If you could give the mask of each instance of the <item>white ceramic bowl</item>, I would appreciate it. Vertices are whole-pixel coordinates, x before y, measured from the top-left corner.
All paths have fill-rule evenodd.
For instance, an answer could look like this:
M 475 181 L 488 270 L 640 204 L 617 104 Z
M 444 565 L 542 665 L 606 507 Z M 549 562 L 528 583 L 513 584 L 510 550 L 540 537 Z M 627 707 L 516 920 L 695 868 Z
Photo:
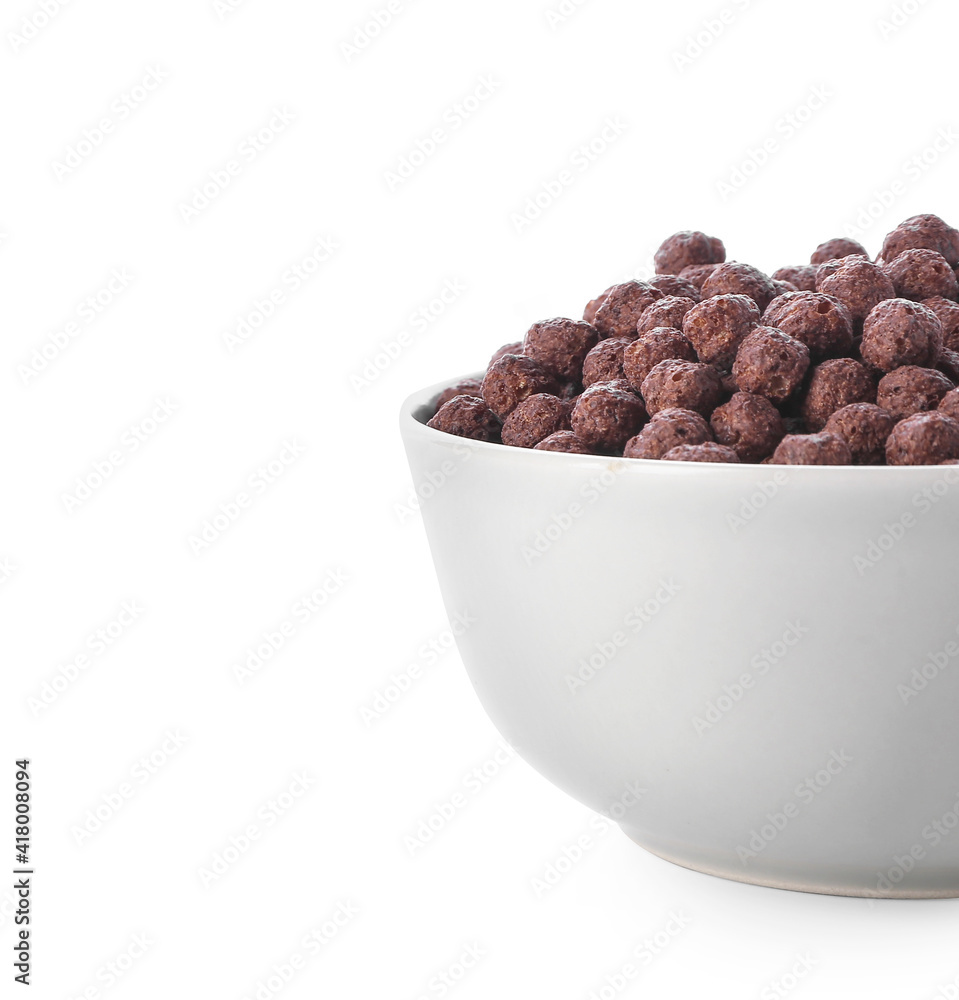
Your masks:
M 401 427 L 444 600 L 450 615 L 465 612 L 476 620 L 457 641 L 472 682 L 495 726 L 529 763 L 576 799 L 616 819 L 631 838 L 648 850 L 679 865 L 749 883 L 843 895 L 898 897 L 959 897 L 959 467 L 796 467 L 655 462 L 540 452 L 460 439 L 424 426 L 443 383 L 412 395 L 403 406 Z

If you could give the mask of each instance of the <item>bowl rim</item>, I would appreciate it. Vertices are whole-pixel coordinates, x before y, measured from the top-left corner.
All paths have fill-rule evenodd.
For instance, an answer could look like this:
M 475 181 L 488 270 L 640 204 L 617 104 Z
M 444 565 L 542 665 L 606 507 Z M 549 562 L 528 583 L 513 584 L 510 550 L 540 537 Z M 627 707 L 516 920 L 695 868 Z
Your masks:
M 400 409 L 400 430 L 404 437 L 417 437 L 428 442 L 469 448 L 480 453 L 487 452 L 499 455 L 501 461 L 521 460 L 539 462 L 562 462 L 573 468 L 609 468 L 611 463 L 630 472 L 681 475 L 727 475 L 741 473 L 745 479 L 754 480 L 758 472 L 774 477 L 778 470 L 790 477 L 820 477 L 833 476 L 923 478 L 959 481 L 959 466 L 925 465 L 888 466 L 884 465 L 846 465 L 828 466 L 770 465 L 759 463 L 737 463 L 665 462 L 661 460 L 542 451 L 461 437 L 427 426 L 424 414 L 443 390 L 467 378 L 482 378 L 483 371 L 445 379 L 411 393 L 404 399 Z

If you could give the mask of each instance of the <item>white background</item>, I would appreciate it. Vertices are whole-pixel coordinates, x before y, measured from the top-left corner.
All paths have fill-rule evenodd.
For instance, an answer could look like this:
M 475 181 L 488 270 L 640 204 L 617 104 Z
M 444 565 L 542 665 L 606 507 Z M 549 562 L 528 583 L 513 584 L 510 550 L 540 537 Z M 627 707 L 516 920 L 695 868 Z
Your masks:
M 910 1 L 894 26 L 889 2 L 635 4 L 620 0 L 557 2 L 394 0 L 390 24 L 364 36 L 373 2 L 122 0 L 9 0 L 0 22 L 0 173 L 0 557 L 3 666 L 0 871 L 12 869 L 13 759 L 30 756 L 35 787 L 34 990 L 43 998 L 441 997 L 464 951 L 482 954 L 450 992 L 456 999 L 596 996 L 628 961 L 643 967 L 619 995 L 651 998 L 770 997 L 802 956 L 812 971 L 791 985 L 796 996 L 929 998 L 959 977 L 959 902 L 882 902 L 810 896 L 725 882 L 674 867 L 645 853 L 517 760 L 497 764 L 497 734 L 480 709 L 455 650 L 434 657 L 447 628 L 395 423 L 402 397 L 425 384 L 482 368 L 491 352 L 546 315 L 573 315 L 612 281 L 647 272 L 655 245 L 675 230 L 695 227 L 724 238 L 730 256 L 768 269 L 804 261 L 822 239 L 855 232 L 874 253 L 897 220 L 929 210 L 956 222 L 955 12 L 944 0 Z M 423 846 L 411 851 L 408 836 L 458 789 L 468 803 Z M 3 995 L 13 975 L 10 876 L 0 886 Z M 227 344 L 230 332 L 278 288 L 285 298 L 244 342 Z M 236 675 L 250 648 L 289 622 L 282 644 L 250 677 Z M 320 241 L 336 248 L 295 290 L 284 278 Z M 399 184 L 388 177 L 437 128 L 446 138 Z M 407 691 L 372 720 L 363 714 L 392 681 L 419 665 Z M 222 507 L 238 515 L 200 551 L 190 541 Z M 98 654 L 89 642 L 128 602 L 138 608 Z M 325 583 L 331 593 L 307 622 L 293 606 Z M 320 946 L 303 941 L 338 909 L 343 926 Z M 589 844 L 575 864 L 559 860 L 584 832 Z M 614 141 L 578 155 L 612 120 Z M 546 891 L 535 885 L 558 862 L 566 873 Z M 518 215 L 536 194 L 546 206 L 532 222 Z M 543 193 L 565 169 L 570 182 L 553 198 Z M 219 856 L 234 859 L 214 880 L 204 876 Z M 634 954 L 648 938 L 656 952 L 645 966 Z M 184 212 L 206 183 L 209 205 Z M 466 775 L 485 764 L 488 780 L 474 786 Z M 480 87 L 471 115 L 454 109 Z M 109 118 L 98 145 L 83 136 Z M 270 127 L 258 153 L 246 137 Z M 172 413 L 150 424 L 158 399 Z M 239 168 L 217 187 L 228 160 Z

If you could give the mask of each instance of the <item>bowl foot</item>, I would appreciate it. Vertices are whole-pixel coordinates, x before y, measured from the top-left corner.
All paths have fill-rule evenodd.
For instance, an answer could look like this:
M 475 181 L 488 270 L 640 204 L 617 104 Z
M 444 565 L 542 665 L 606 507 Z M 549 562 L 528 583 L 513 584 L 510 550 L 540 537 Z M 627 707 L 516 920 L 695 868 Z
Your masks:
M 653 846 L 643 834 L 621 825 L 623 832 L 635 843 L 648 852 L 670 863 L 698 872 L 733 881 L 773 888 L 819 894 L 880 899 L 944 899 L 959 898 L 959 884 L 945 887 L 892 887 L 889 891 L 851 882 L 825 880 L 821 881 L 807 877 L 769 872 L 753 872 L 692 856 L 679 856 L 657 845 Z

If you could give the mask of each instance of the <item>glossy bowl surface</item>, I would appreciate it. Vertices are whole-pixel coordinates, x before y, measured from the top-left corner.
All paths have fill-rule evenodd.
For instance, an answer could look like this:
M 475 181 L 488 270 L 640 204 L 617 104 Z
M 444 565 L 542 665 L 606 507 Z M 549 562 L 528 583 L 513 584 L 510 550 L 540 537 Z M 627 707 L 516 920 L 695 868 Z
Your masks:
M 401 428 L 446 609 L 475 619 L 457 641 L 471 681 L 493 723 L 525 759 L 574 798 L 615 819 L 641 847 L 680 865 L 736 880 L 823 893 L 893 897 L 959 897 L 959 467 L 799 467 L 673 463 L 540 452 L 460 439 L 424 426 L 443 383 L 413 394 L 402 407 Z

